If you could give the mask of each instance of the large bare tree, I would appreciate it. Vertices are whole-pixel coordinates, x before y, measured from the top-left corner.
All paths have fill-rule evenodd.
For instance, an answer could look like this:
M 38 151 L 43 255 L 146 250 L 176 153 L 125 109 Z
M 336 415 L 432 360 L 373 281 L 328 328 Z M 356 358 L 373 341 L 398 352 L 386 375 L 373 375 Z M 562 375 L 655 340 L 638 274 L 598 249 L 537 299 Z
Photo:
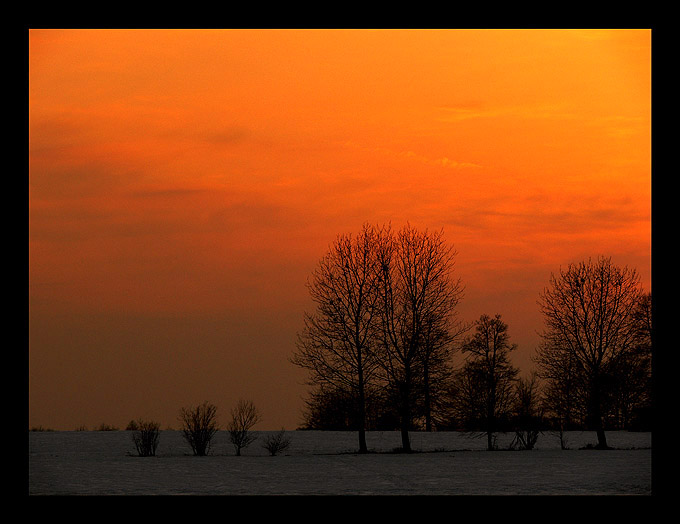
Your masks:
M 320 262 L 308 284 L 309 293 L 316 305 L 316 311 L 305 314 L 303 331 L 298 335 L 297 349 L 290 361 L 311 372 L 310 383 L 331 391 L 344 391 L 356 399 L 359 443 L 359 452 L 367 453 L 366 436 L 366 385 L 371 381 L 377 364 L 375 350 L 377 325 L 375 321 L 378 310 L 378 275 L 376 249 L 388 234 L 388 228 L 381 228 L 366 224 L 358 235 L 340 235 Z
M 547 327 L 542 334 L 544 343 L 539 351 L 552 351 L 559 362 L 571 364 L 585 394 L 588 424 L 591 429 L 596 431 L 599 449 L 607 447 L 604 423 L 607 404 L 615 384 L 620 383 L 619 376 L 623 365 L 639 347 L 640 334 L 639 321 L 636 315 L 642 296 L 639 274 L 633 269 L 616 267 L 609 258 L 601 257 L 596 260 L 572 264 L 551 277 L 549 285 L 540 296 L 539 303 Z
M 456 306 L 462 295 L 461 281 L 453 279 L 453 270 L 455 251 L 443 241 L 443 232 L 420 231 L 407 224 L 398 234 L 385 237 L 379 246 L 378 255 L 380 274 L 380 333 L 382 349 L 380 363 L 398 405 L 403 452 L 411 450 L 408 432 L 412 423 L 418 394 L 431 391 L 429 387 L 431 374 L 425 372 L 446 358 L 452 336 L 451 323 Z

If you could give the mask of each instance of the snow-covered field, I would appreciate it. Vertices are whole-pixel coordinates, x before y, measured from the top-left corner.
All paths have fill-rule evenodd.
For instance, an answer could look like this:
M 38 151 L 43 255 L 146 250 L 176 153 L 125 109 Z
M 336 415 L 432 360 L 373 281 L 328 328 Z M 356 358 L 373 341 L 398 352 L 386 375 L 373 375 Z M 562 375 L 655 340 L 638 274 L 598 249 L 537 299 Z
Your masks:
M 592 495 L 651 495 L 652 475 L 651 433 L 607 432 L 608 444 L 617 449 L 602 451 L 578 449 L 597 442 L 593 432 L 571 432 L 567 434 L 568 450 L 561 450 L 556 434 L 545 433 L 540 436 L 535 449 L 528 451 L 505 451 L 512 440 L 513 434 L 498 434 L 498 451 L 485 451 L 486 439 L 455 432 L 411 433 L 412 454 L 391 453 L 401 445 L 399 432 L 368 432 L 367 439 L 370 454 L 359 455 L 357 433 L 351 432 L 292 431 L 286 434 L 291 440 L 291 447 L 283 454 L 271 457 L 262 445 L 264 435 L 271 432 L 256 432 L 258 439 L 236 457 L 226 431 L 219 431 L 213 439 L 211 455 L 204 457 L 195 457 L 179 431 L 162 431 L 156 457 L 138 457 L 129 431 L 98 431 L 60 432 L 29 432 L 28 495 Z

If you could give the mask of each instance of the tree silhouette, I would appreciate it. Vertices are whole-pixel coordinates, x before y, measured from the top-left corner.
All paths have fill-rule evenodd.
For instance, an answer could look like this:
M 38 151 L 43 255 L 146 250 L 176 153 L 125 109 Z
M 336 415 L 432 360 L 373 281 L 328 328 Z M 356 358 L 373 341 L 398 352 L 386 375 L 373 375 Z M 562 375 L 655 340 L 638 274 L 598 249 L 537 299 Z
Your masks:
M 637 332 L 637 339 L 632 350 L 623 355 L 615 369 L 612 373 L 616 378 L 611 397 L 611 424 L 620 429 L 628 429 L 635 424 L 646 423 L 637 419 L 642 414 L 651 410 L 652 398 L 651 388 L 652 336 L 652 301 L 651 292 L 642 295 L 635 309 L 634 316 Z
M 315 313 L 305 315 L 305 328 L 298 336 L 297 349 L 290 362 L 311 371 L 310 384 L 317 387 L 310 407 L 326 409 L 325 399 L 333 396 L 349 406 L 356 406 L 357 413 L 350 416 L 359 431 L 360 452 L 366 452 L 367 401 L 374 403 L 376 397 L 393 400 L 395 408 L 388 407 L 384 414 L 388 419 L 394 409 L 399 412 L 403 449 L 410 452 L 408 432 L 416 414 L 424 416 L 427 428 L 431 428 L 432 410 L 438 406 L 438 397 L 445 388 L 452 344 L 459 328 L 454 322 L 455 308 L 463 293 L 459 282 L 452 279 L 454 251 L 445 245 L 442 233 L 420 232 L 408 225 L 395 235 L 389 225 L 380 227 L 365 225 L 358 236 L 340 235 L 317 267 L 308 286 L 316 307 Z M 375 395 L 379 386 L 383 393 Z
M 447 305 L 449 312 L 444 314 L 431 315 L 423 322 L 422 349 L 422 365 L 423 369 L 422 392 L 422 408 L 425 431 L 432 431 L 434 426 L 446 424 L 450 415 L 450 391 L 455 375 L 451 362 L 452 355 L 456 348 L 454 344 L 470 327 L 470 325 L 454 321 L 455 313 L 454 307 L 461 295 L 456 291 L 456 298 L 451 300 Z
M 356 419 L 359 441 L 359 451 L 364 454 L 367 450 L 365 435 L 366 421 L 366 390 L 373 377 L 376 366 L 376 317 L 378 310 L 378 274 L 375 250 L 382 242 L 387 232 L 385 228 L 364 225 L 361 233 L 354 238 L 350 235 L 340 235 L 316 268 L 308 285 L 309 292 L 316 305 L 316 312 L 304 316 L 305 329 L 298 335 L 297 350 L 291 359 L 292 363 L 311 371 L 310 384 L 325 385 L 328 390 L 344 392 L 356 400 L 358 415 Z
M 150 456 L 155 456 L 160 437 L 160 424 L 153 421 L 146 421 L 141 419 L 137 421 L 132 421 L 128 426 L 132 432 L 131 436 L 134 444 L 139 456 L 143 457 Z
M 263 447 L 268 451 L 271 456 L 275 456 L 279 453 L 286 451 L 291 445 L 291 439 L 285 435 L 285 428 L 282 428 L 281 430 L 264 438 Z
M 527 378 L 519 378 L 516 382 L 516 389 L 514 414 L 515 438 L 510 446 L 525 450 L 529 450 L 534 448 L 542 428 L 543 409 L 540 402 L 540 385 L 538 376 L 536 372 L 531 372 Z
M 240 399 L 231 412 L 231 420 L 227 428 L 229 433 L 230 439 L 235 449 L 237 457 L 241 455 L 241 450 L 249 445 L 257 439 L 250 431 L 253 426 L 260 420 L 260 413 L 252 402 Z
M 588 427 L 596 432 L 598 441 L 597 448 L 607 448 L 604 422 L 615 389 L 622 384 L 622 370 L 628 360 L 635 360 L 635 353 L 640 347 L 640 323 L 637 315 L 642 298 L 639 276 L 635 270 L 614 266 L 610 258 L 601 257 L 597 260 L 571 264 L 557 275 L 551 275 L 550 284 L 540 296 L 539 304 L 547 327 L 542 334 L 544 342 L 539 351 L 543 352 L 543 358 L 539 357 L 544 363 L 549 351 L 560 363 L 573 365 L 573 372 L 584 396 Z
M 450 327 L 454 309 L 462 295 L 462 288 L 459 281 L 454 281 L 452 277 L 455 251 L 444 243 L 442 232 L 421 232 L 407 224 L 396 236 L 386 237 L 378 250 L 380 281 L 381 356 L 379 360 L 391 390 L 395 393 L 401 424 L 402 449 L 407 452 L 411 450 L 408 432 L 412 424 L 419 393 L 431 391 L 429 382 L 431 375 L 426 373 L 437 360 L 445 357 L 451 337 Z
M 204 456 L 209 453 L 212 439 L 218 428 L 216 421 L 216 415 L 217 407 L 206 401 L 197 407 L 181 408 L 179 419 L 182 424 L 182 434 L 196 456 Z
M 483 314 L 475 324 L 475 334 L 467 339 L 460 350 L 466 355 L 466 363 L 462 373 L 462 391 L 465 397 L 462 407 L 468 407 L 467 419 L 477 420 L 487 434 L 487 450 L 494 450 L 494 434 L 498 429 L 499 420 L 507 417 L 511 411 L 514 392 L 514 383 L 519 370 L 510 364 L 509 355 L 517 346 L 509 343 L 508 325 L 501 320 L 501 315 L 497 314 L 493 317 Z
M 532 358 L 538 367 L 537 375 L 544 380 L 543 397 L 543 406 L 546 412 L 550 417 L 555 428 L 559 435 L 562 449 L 566 448 L 564 433 L 576 426 L 583 417 L 584 395 L 583 377 L 578 372 L 577 362 L 573 353 L 563 349 L 554 342 L 544 341 L 539 347 L 537 355 Z

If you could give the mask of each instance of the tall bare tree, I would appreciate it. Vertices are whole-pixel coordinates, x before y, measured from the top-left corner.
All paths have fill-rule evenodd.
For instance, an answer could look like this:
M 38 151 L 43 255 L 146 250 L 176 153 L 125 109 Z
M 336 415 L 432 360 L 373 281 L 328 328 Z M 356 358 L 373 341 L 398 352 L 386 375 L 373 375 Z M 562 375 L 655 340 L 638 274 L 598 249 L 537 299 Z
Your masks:
M 450 340 L 450 323 L 455 307 L 462 295 L 461 281 L 453 279 L 454 250 L 444 242 L 442 232 L 419 231 L 407 224 L 396 236 L 392 235 L 384 238 L 378 249 L 380 276 L 380 310 L 382 351 L 380 363 L 392 390 L 397 398 L 403 451 L 411 451 L 409 433 L 419 392 L 430 391 L 426 386 L 426 369 L 446 354 Z
M 376 250 L 388 233 L 388 228 L 380 228 L 366 224 L 358 236 L 340 235 L 316 268 L 308 285 L 309 292 L 316 305 L 316 312 L 305 313 L 305 328 L 298 336 L 297 349 L 290 361 L 311 372 L 310 383 L 334 391 L 344 391 L 356 399 L 359 443 L 359 452 L 367 453 L 366 436 L 366 385 L 372 380 L 376 365 L 375 343 L 377 339 L 375 318 L 378 312 L 378 276 Z
M 494 450 L 494 436 L 499 418 L 508 414 L 512 406 L 515 381 L 519 370 L 512 366 L 509 358 L 510 352 L 515 350 L 518 346 L 509 342 L 508 326 L 497 313 L 494 317 L 484 314 L 475 323 L 475 334 L 467 339 L 461 349 L 467 360 L 463 373 L 467 386 L 473 385 L 466 391 L 475 395 L 469 402 L 482 421 L 487 437 L 487 450 Z
M 596 431 L 599 449 L 607 447 L 604 423 L 608 399 L 625 360 L 631 356 L 638 346 L 639 338 L 639 322 L 635 314 L 640 303 L 642 295 L 639 275 L 634 269 L 616 267 L 609 258 L 601 257 L 595 260 L 570 265 L 556 275 L 551 275 L 550 284 L 540 296 L 539 302 L 546 326 L 542 336 L 545 343 L 542 347 L 564 354 L 560 361 L 574 364 L 574 371 L 582 382 L 587 401 L 587 414 L 589 427 Z

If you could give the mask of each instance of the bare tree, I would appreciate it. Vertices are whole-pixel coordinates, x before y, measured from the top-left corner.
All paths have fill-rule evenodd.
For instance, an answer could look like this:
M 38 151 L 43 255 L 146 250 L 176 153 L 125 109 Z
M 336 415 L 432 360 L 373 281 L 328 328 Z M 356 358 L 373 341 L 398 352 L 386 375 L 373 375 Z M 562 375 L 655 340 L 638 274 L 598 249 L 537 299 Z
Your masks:
M 608 397 L 617 381 L 622 362 L 632 354 L 638 346 L 639 336 L 639 325 L 635 313 L 641 299 L 640 277 L 636 271 L 615 266 L 609 258 L 602 257 L 594 261 L 571 264 L 557 275 L 552 274 L 549 285 L 540 296 L 539 304 L 547 327 L 542 334 L 545 343 L 542 347 L 554 352 L 565 352 L 569 357 L 560 358 L 560 362 L 572 362 L 576 373 L 583 386 L 587 401 L 588 426 L 597 433 L 598 448 L 607 448 L 604 420 L 606 414 Z
M 375 353 L 376 327 L 375 319 L 378 303 L 377 272 L 375 250 L 386 233 L 386 229 L 365 225 L 360 234 L 355 237 L 348 235 L 340 235 L 317 267 L 308 286 L 310 294 L 316 305 L 316 311 L 312 314 L 305 314 L 305 329 L 298 335 L 297 350 L 290 362 L 311 371 L 310 384 L 320 385 L 329 390 L 345 392 L 356 400 L 359 450 L 362 454 L 367 451 L 365 435 L 366 425 L 366 387 L 372 380 L 376 365 Z
M 455 320 L 456 314 L 455 307 L 462 296 L 462 290 L 458 281 L 451 289 L 452 293 L 446 307 L 435 314 L 428 316 L 423 323 L 422 347 L 423 389 L 423 414 L 425 421 L 425 431 L 432 431 L 433 427 L 442 423 L 450 411 L 449 400 L 451 383 L 455 376 L 451 361 L 452 355 L 456 348 L 455 343 L 471 326 Z
M 469 361 L 455 373 L 452 394 L 453 399 L 452 406 L 457 428 L 466 431 L 475 431 L 484 427 L 484 421 L 486 414 L 486 404 L 484 390 L 485 374 L 483 368 L 477 362 Z
M 544 380 L 543 397 L 543 407 L 560 439 L 561 449 L 567 449 L 565 431 L 573 429 L 583 417 L 584 389 L 581 374 L 577 372 L 577 363 L 573 354 L 555 345 L 555 342 L 547 342 L 543 341 L 533 359 L 538 368 L 537 376 Z
M 145 457 L 148 456 L 155 456 L 160 437 L 160 424 L 152 421 L 145 421 L 141 419 L 137 421 L 132 421 L 128 426 L 132 432 L 132 439 L 139 456 Z
M 634 312 L 634 316 L 637 332 L 637 339 L 632 350 L 621 358 L 612 374 L 616 379 L 612 389 L 610 401 L 610 424 L 619 429 L 628 429 L 634 424 L 638 422 L 634 417 L 639 417 L 641 412 L 650 411 L 652 402 L 651 382 L 652 378 L 651 368 L 652 356 L 652 302 L 651 293 L 642 294 Z
M 261 418 L 260 413 L 252 402 L 240 399 L 231 412 L 231 420 L 228 426 L 229 435 L 237 456 L 241 456 L 241 449 L 245 448 L 258 438 L 252 434 L 250 430 Z
M 444 244 L 443 233 L 420 232 L 408 225 L 395 235 L 389 226 L 376 227 L 364 225 L 362 232 L 354 238 L 347 235 L 339 236 L 327 255 L 320 262 L 309 285 L 310 293 L 317 306 L 315 314 L 305 314 L 305 328 L 298 338 L 297 351 L 290 361 L 312 372 L 310 383 L 318 387 L 316 401 L 328 394 L 347 400 L 346 405 L 356 406 L 358 414 L 349 418 L 358 421 L 360 452 L 366 452 L 365 430 L 367 419 L 367 393 L 376 392 L 376 385 L 383 387 L 382 399 L 392 399 L 399 413 L 403 450 L 410 451 L 408 432 L 417 415 L 423 414 L 427 429 L 431 428 L 431 413 L 449 373 L 448 362 L 457 327 L 454 327 L 455 307 L 463 293 L 459 282 L 453 279 L 454 250 Z
M 182 434 L 196 456 L 204 456 L 209 453 L 212 439 L 218 429 L 216 418 L 217 407 L 206 401 L 204 403 L 196 407 L 181 408 L 179 419 L 182 424 Z
M 446 354 L 450 340 L 450 321 L 456 305 L 462 294 L 461 282 L 452 280 L 455 251 L 445 244 L 442 232 L 420 232 L 408 224 L 395 237 L 391 235 L 384 238 L 378 249 L 378 257 L 380 272 L 381 365 L 391 390 L 395 392 L 399 413 L 403 452 L 411 451 L 408 433 L 412 423 L 419 393 L 431 392 L 427 367 Z
M 475 322 L 476 332 L 472 337 L 468 337 L 462 347 L 462 352 L 468 354 L 465 371 L 469 376 L 467 380 L 474 386 L 473 390 L 476 396 L 471 402 L 474 407 L 475 412 L 481 415 L 487 437 L 487 450 L 494 450 L 494 434 L 497 430 L 497 423 L 499 419 L 509 413 L 514 392 L 513 385 L 519 370 L 510 364 L 509 355 L 517 346 L 509 343 L 508 325 L 501 320 L 501 315 L 497 314 L 493 317 L 484 314 Z
M 540 386 L 538 376 L 536 372 L 532 372 L 527 378 L 519 378 L 516 383 L 515 407 L 514 411 L 515 429 L 515 438 L 510 446 L 525 450 L 530 450 L 534 448 L 542 429 L 542 420 L 543 412 L 540 400 Z
M 286 451 L 289 447 L 291 443 L 291 439 L 285 435 L 285 430 L 283 427 L 279 432 L 272 434 L 268 435 L 265 439 L 263 443 L 263 447 L 269 452 L 272 457 L 282 452 Z

